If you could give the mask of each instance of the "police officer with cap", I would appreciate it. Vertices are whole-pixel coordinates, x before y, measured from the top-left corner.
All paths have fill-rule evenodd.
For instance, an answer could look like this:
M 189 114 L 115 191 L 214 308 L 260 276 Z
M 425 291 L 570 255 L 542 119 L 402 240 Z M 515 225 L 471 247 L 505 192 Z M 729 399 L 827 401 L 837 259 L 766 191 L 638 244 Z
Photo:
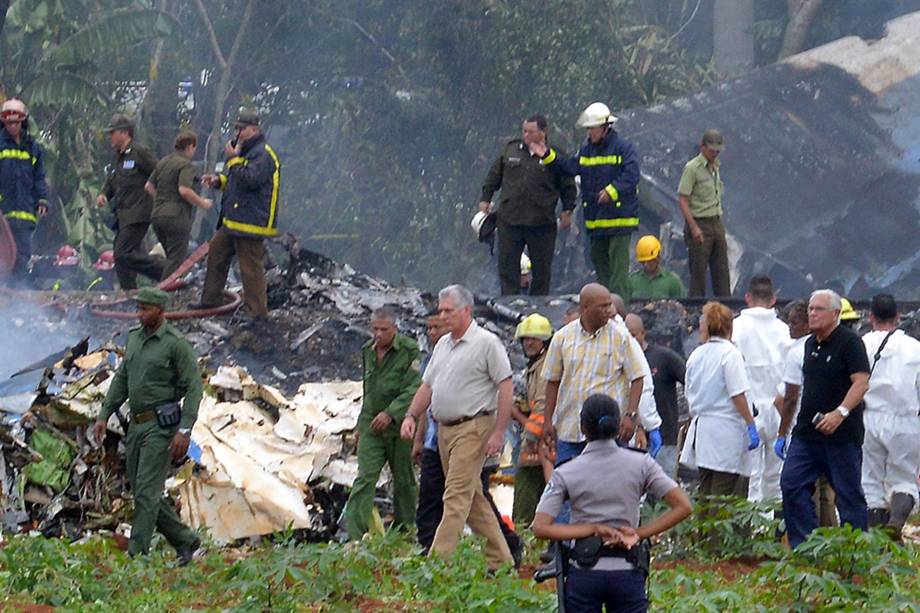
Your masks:
M 645 579 L 648 572 L 647 545 L 643 541 L 672 527 L 690 515 L 693 507 L 686 494 L 663 470 L 652 457 L 642 452 L 617 445 L 620 413 L 617 402 L 608 396 L 599 394 L 588 397 L 581 410 L 580 423 L 588 442 L 582 454 L 556 468 L 539 503 L 532 528 L 537 537 L 558 541 L 575 540 L 570 555 L 573 562 L 564 578 L 565 608 L 571 611 L 600 611 L 603 605 L 607 611 L 646 611 L 648 604 L 645 589 Z M 646 492 L 663 499 L 671 509 L 644 525 L 639 525 L 641 498 Z M 572 503 L 571 524 L 556 524 L 555 520 L 566 498 Z M 598 487 L 598 475 L 606 475 L 603 487 Z
M 102 441 L 109 418 L 125 401 L 129 400 L 131 417 L 126 439 L 127 476 L 133 493 L 135 506 L 128 552 L 132 556 L 147 554 L 154 529 L 159 530 L 176 550 L 180 565 L 187 565 L 201 543 L 195 533 L 182 523 L 174 507 L 163 495 L 165 481 L 171 464 L 185 458 L 202 394 L 202 383 L 195 353 L 191 345 L 164 317 L 169 298 L 162 290 L 146 287 L 138 292 L 136 299 L 138 317 L 141 325 L 130 331 L 121 364 L 114 376 L 94 428 L 95 439 Z
M 153 199 L 145 189 L 145 184 L 157 165 L 157 159 L 149 149 L 134 142 L 135 124 L 131 117 L 120 113 L 114 115 L 105 130 L 110 144 L 116 153 L 101 194 L 97 196 L 97 204 L 101 207 L 112 204 L 116 220 L 114 248 L 115 270 L 122 290 L 137 289 L 136 275 L 139 273 L 155 281 L 161 280 L 165 260 L 148 255 L 144 249 L 143 243 L 150 223 L 153 204 Z

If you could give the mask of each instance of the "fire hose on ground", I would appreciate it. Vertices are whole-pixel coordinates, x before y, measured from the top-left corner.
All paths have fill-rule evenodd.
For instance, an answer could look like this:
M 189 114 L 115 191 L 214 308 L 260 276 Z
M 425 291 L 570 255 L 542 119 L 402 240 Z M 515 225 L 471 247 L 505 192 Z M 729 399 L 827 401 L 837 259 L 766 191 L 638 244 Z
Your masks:
M 220 306 L 203 309 L 194 309 L 175 311 L 167 311 L 165 315 L 166 319 L 175 320 L 216 316 L 231 313 L 237 309 L 243 300 L 236 292 L 224 291 L 224 296 L 230 301 Z M 168 292 L 175 291 L 185 285 L 180 278 L 187 273 L 191 268 L 207 255 L 209 248 L 209 242 L 204 242 L 166 279 L 160 282 L 156 287 Z M 91 307 L 91 312 L 94 316 L 121 319 L 134 319 L 138 316 L 132 311 L 114 310 L 110 308 L 122 305 L 132 300 L 130 296 L 113 301 L 94 303 Z

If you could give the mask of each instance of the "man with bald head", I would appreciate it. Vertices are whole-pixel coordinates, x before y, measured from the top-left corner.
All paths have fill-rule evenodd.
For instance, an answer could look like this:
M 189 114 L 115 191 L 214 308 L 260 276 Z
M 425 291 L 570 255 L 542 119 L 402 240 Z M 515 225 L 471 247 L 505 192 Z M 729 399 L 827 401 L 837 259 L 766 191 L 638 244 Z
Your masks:
M 564 326 L 554 335 L 547 352 L 543 373 L 546 382 L 545 435 L 548 444 L 556 446 L 557 465 L 580 454 L 586 443 L 580 428 L 580 409 L 586 399 L 593 394 L 604 394 L 626 401 L 622 420 L 625 428 L 634 429 L 638 419 L 638 409 L 643 383 L 643 355 L 631 343 L 628 331 L 610 320 L 612 309 L 612 297 L 607 287 L 592 282 L 582 288 L 579 299 L 579 318 Z M 559 520 L 568 522 L 567 512 L 563 510 Z
M 686 362 L 680 355 L 667 347 L 649 342 L 642 318 L 636 314 L 628 314 L 625 319 L 626 326 L 642 348 L 651 373 L 654 399 L 656 410 L 661 419 L 660 432 L 662 445 L 656 459 L 671 479 L 676 479 L 677 469 L 677 446 L 679 414 L 676 385 L 679 381 L 683 385 L 685 380 Z

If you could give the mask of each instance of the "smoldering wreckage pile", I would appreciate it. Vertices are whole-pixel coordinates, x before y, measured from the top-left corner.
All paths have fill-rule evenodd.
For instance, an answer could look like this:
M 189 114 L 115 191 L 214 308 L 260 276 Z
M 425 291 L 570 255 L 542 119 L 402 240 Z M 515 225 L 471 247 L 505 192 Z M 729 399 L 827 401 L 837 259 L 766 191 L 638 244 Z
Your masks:
M 400 330 L 427 348 L 426 318 L 437 298 L 410 287 L 397 287 L 280 240 L 275 265 L 268 270 L 271 322 L 261 326 L 234 318 L 175 320 L 200 355 L 206 387 L 187 460 L 177 467 L 167 486 L 187 524 L 204 529 L 217 543 L 230 543 L 291 529 L 302 540 L 323 541 L 335 538 L 348 491 L 357 474 L 356 427 L 362 398 L 360 348 L 369 338 L 370 311 L 386 304 L 398 310 Z M 124 473 L 125 407 L 110 419 L 108 435 L 100 444 L 88 434 L 121 359 L 126 322 L 92 316 L 92 303 L 112 298 L 83 292 L 28 297 L 34 302 L 6 320 L 23 338 L 52 339 L 79 331 L 86 337 L 22 369 L 0 385 L 0 506 L 3 512 L 3 530 L 79 539 L 98 531 L 126 532 L 132 504 Z M 538 309 L 559 325 L 575 296 L 537 298 L 517 297 L 477 300 L 476 319 L 504 339 L 519 373 L 525 360 L 513 337 L 516 319 Z M 676 301 L 662 301 L 642 306 L 651 339 L 687 353 L 696 343 L 696 307 L 685 307 Z M 187 275 L 185 288 L 175 292 L 174 305 L 194 303 L 203 273 L 200 267 Z M 0 294 L 0 309 L 22 307 L 23 294 Z M 389 475 L 381 476 L 379 505 L 386 516 Z

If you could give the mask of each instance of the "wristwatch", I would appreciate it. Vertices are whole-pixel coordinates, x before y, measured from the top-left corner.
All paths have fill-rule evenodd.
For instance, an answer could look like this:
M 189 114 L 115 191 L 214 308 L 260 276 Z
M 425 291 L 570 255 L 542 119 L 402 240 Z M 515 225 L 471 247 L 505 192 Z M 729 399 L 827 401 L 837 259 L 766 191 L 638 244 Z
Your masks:
M 181 434 L 186 435 L 190 434 L 191 430 L 190 428 L 181 428 L 177 431 Z
M 417 422 L 417 417 L 408 412 L 407 412 L 404 418 L 404 422 L 406 418 L 410 418 L 411 419 L 415 422 Z
M 847 418 L 850 414 L 850 410 L 845 407 L 841 405 L 836 408 L 836 410 L 840 413 L 843 418 Z

